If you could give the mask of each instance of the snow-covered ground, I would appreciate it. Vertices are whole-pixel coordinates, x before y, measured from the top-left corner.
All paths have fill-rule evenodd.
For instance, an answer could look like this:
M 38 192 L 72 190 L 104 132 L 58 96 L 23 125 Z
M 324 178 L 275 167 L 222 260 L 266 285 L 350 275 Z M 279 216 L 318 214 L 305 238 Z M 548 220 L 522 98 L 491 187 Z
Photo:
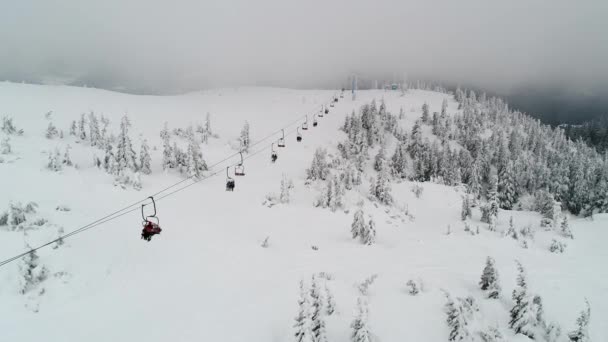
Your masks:
M 149 243 L 140 239 L 141 221 L 139 210 L 66 240 L 65 246 L 39 250 L 40 260 L 51 274 L 39 287 L 45 291 L 20 294 L 18 261 L 0 268 L 0 330 L 3 341 L 261 341 L 292 341 L 299 281 L 321 271 L 331 276 L 327 283 L 335 297 L 337 313 L 327 318 L 328 341 L 349 341 L 359 291 L 357 285 L 372 275 L 378 274 L 368 293 L 370 330 L 378 341 L 448 341 L 443 289 L 455 296 L 475 296 L 481 308 L 474 321 L 479 327 L 498 326 L 508 341 L 526 341 L 522 335 L 515 336 L 508 326 L 516 275 L 515 258 L 528 270 L 530 291 L 542 295 L 546 320 L 559 322 L 565 332 L 572 330 L 586 297 L 591 305 L 591 336 L 593 341 L 608 341 L 608 282 L 607 215 L 596 215 L 593 220 L 572 218 L 570 222 L 575 237 L 562 255 L 547 251 L 553 234 L 539 228 L 540 215 L 532 212 L 499 212 L 498 232 L 488 231 L 475 207 L 471 227 L 480 226 L 480 235 L 465 233 L 460 217 L 462 189 L 424 182 L 420 199 L 411 190 L 411 181 L 393 185 L 394 209 L 376 205 L 368 200 L 367 185 L 348 194 L 344 210 L 334 211 L 312 207 L 319 184 L 305 185 L 305 172 L 317 147 L 325 147 L 335 155 L 337 143 L 346 137 L 339 129 L 345 116 L 369 101 L 384 99 L 389 111 L 397 115 L 402 107 L 406 116 L 399 124 L 409 129 L 420 115 L 423 102 L 438 111 L 446 94 L 411 89 L 407 92 L 360 91 L 354 102 L 348 94 L 315 126 L 304 132 L 301 144 L 291 134 L 274 165 L 270 161 L 269 143 L 280 135 L 254 146 L 245 164 L 246 176 L 236 178 L 235 192 L 225 192 L 225 174 L 218 174 L 156 203 L 163 232 Z M 253 143 L 303 115 L 315 113 L 336 91 L 263 88 L 218 89 L 175 96 L 138 96 L 84 88 L 0 83 L 0 116 L 9 115 L 25 134 L 11 137 L 12 152 L 0 166 L 0 212 L 12 202 L 36 202 L 40 207 L 35 217 L 44 217 L 50 222 L 29 231 L 0 231 L 0 260 L 25 251 L 25 241 L 33 247 L 57 237 L 57 226 L 62 226 L 66 233 L 183 179 L 175 172 L 164 173 L 161 168 L 162 148 L 159 132 L 166 121 L 172 129 L 202 122 L 210 112 L 213 131 L 220 136 L 201 148 L 209 165 L 235 152 L 233 145 L 246 119 L 250 123 Z M 110 129 L 116 134 L 121 117 L 127 112 L 132 124 L 131 136 L 137 151 L 143 137 L 152 145 L 153 174 L 142 178 L 143 190 L 115 188 L 112 177 L 93 165 L 93 156 L 104 153 L 68 134 L 71 122 L 90 110 L 110 118 Z M 377 244 L 364 246 L 351 238 L 350 225 L 357 202 L 376 220 Z M 495 258 L 503 289 L 501 300 L 485 300 L 477 285 L 487 256 Z M 58 146 L 62 152 L 69 143 L 72 147 L 72 158 L 79 168 L 66 167 L 61 173 L 46 170 L 47 152 Z M 517 228 L 530 224 L 537 232 L 528 250 L 501 234 L 512 215 Z M 278 193 L 283 173 L 295 183 L 290 203 L 269 207 L 262 205 L 267 193 Z M 408 295 L 405 284 L 410 279 L 421 280 L 424 289 L 417 297 Z M 49 140 L 44 135 L 50 119 L 66 136 Z M 221 170 L 239 159 L 235 157 L 211 170 Z M 450 98 L 448 112 L 457 112 L 457 103 Z M 66 205 L 71 211 L 55 211 L 58 205 Z M 399 208 L 406 208 L 413 217 L 407 218 Z M 269 248 L 259 246 L 269 236 Z

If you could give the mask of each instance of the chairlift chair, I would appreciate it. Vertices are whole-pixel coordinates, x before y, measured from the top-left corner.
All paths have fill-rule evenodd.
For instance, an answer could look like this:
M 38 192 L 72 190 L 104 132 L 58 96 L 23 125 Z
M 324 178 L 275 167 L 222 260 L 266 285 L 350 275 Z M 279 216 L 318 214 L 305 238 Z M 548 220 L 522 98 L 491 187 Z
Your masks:
M 277 143 L 278 147 L 285 147 L 286 145 L 285 146 L 285 141 L 284 130 L 282 130 L 282 137 L 280 138 L 279 139 Z
M 313 115 L 313 127 L 317 127 L 318 123 L 316 117 L 316 115 Z
M 328 114 L 329 113 L 329 109 L 325 106 L 324 105 L 325 110 L 324 111 L 325 114 Z M 333 108 L 333 105 L 332 106 Z
M 330 104 L 330 107 L 334 107 L 334 102 L 333 100 Z
M 316 115 L 319 117 L 323 117 L 324 111 L 324 107 L 322 106 L 318 114 Z
M 308 130 L 308 116 L 307 114 L 305 122 L 303 123 L 301 127 L 303 131 L 304 130 Z
M 274 163 L 275 163 L 278 157 L 278 155 L 276 151 L 274 149 L 274 144 L 276 143 L 272 143 L 271 146 L 271 162 Z
M 297 127 L 297 137 L 296 135 L 297 142 L 301 142 L 302 140 L 302 135 L 299 129 L 299 127 Z
M 140 238 L 150 242 L 153 236 L 154 235 L 160 234 L 162 230 L 159 224 L 159 220 L 156 216 L 156 207 L 154 199 L 151 195 L 150 198 L 155 212 L 151 215 L 145 216 L 144 211 L 145 204 L 142 204 L 141 209 L 142 217 L 143 221 L 142 223 L 143 227 Z
M 236 176 L 244 176 L 245 174 L 245 170 L 244 168 L 242 152 L 238 152 L 240 153 L 241 160 L 239 164 L 235 166 L 235 172 L 234 172 Z
M 229 176 L 229 170 L 230 166 L 227 166 L 226 171 L 227 180 L 226 181 L 226 191 L 234 191 L 235 186 L 235 182 L 234 179 Z

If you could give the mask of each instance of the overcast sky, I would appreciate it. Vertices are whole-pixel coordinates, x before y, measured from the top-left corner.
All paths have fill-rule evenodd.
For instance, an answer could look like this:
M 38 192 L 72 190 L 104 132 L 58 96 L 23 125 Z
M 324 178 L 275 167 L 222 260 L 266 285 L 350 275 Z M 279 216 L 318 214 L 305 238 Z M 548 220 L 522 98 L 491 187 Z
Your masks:
M 469 84 L 504 91 L 523 85 L 536 84 L 567 85 L 581 92 L 595 92 L 608 86 L 608 0 L 602 0 L 512 0 L 508 1 L 358 0 L 219 0 L 213 1 L 93 0 L 7 0 L 0 3 L 0 79 L 23 80 L 76 80 L 109 87 L 121 86 L 171 92 L 187 89 L 229 85 L 254 84 L 304 87 L 339 84 L 352 72 L 368 75 L 407 75 Z

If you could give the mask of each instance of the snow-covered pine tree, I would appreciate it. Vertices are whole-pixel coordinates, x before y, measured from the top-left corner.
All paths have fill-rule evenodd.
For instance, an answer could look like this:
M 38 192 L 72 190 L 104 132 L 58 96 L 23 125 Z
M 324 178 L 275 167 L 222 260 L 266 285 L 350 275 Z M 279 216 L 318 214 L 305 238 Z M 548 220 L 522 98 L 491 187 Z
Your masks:
M 420 126 L 420 122 L 421 121 L 417 120 L 414 125 L 412 129 L 410 143 L 409 148 L 408 148 L 411 158 L 415 160 L 419 160 L 422 155 L 424 147 L 423 148 L 422 131 Z
M 73 136 L 76 136 L 78 131 L 77 124 L 75 120 L 73 120 L 71 124 L 69 134 Z
M 570 231 L 568 220 L 566 215 L 564 215 L 563 219 L 560 226 L 560 231 L 561 235 L 567 238 L 573 239 L 573 235 L 571 229 Z
M 448 102 L 446 98 L 444 98 L 442 102 L 441 109 L 441 115 L 446 117 L 447 113 Z
M 487 295 L 487 298 L 496 299 L 500 297 L 501 287 L 499 281 L 499 277 L 498 272 L 496 268 L 494 259 L 488 256 L 486 260 L 486 265 L 484 268 L 479 285 L 480 285 L 481 290 L 486 291 Z
M 378 173 L 375 183 L 371 184 L 370 192 L 372 196 L 379 200 L 382 204 L 388 205 L 392 204 L 393 200 L 391 192 L 392 192 L 390 180 L 386 166 Z
M 24 294 L 30 291 L 36 287 L 36 286 L 48 278 L 48 270 L 45 266 L 41 264 L 37 253 L 28 246 L 25 246 L 32 251 L 27 254 L 22 258 L 19 266 L 21 273 L 22 277 L 20 279 L 20 292 Z
M 490 183 L 488 186 L 488 190 L 487 197 L 488 202 L 482 212 L 482 221 L 486 222 L 490 224 L 495 223 L 498 213 L 499 208 L 497 194 L 497 177 L 492 175 Z
M 250 126 L 247 120 L 245 122 L 241 130 L 239 138 L 239 148 L 241 152 L 247 153 L 249 152 L 250 142 Z
M 379 172 L 385 167 L 386 161 L 386 152 L 384 144 L 382 144 L 382 145 L 374 159 L 374 170 Z
M 0 145 L 0 154 L 5 154 L 3 155 L 10 154 L 12 151 L 12 147 L 10 143 L 10 137 L 8 136 L 6 136 L 1 140 Z
M 517 261 L 518 274 L 517 281 L 517 286 L 515 290 L 513 290 L 512 297 L 514 302 L 514 306 L 510 311 L 510 318 L 509 326 L 514 330 L 516 334 L 522 334 L 530 338 L 534 339 L 538 333 L 539 327 L 543 325 L 544 323 L 542 307 L 542 301 L 540 296 L 533 296 L 527 293 L 527 277 L 523 266 Z
M 192 126 L 187 129 L 186 134 L 188 141 L 187 159 L 186 164 L 187 173 L 188 177 L 192 177 L 199 178 L 202 174 L 202 172 L 208 169 L 206 162 L 203 158 L 203 156 L 198 142 L 195 138 L 194 133 Z
M 314 342 L 327 342 L 325 323 L 324 315 L 325 313 L 323 293 L 321 291 L 318 279 L 313 275 L 311 283 L 310 293 L 311 307 L 311 318 L 310 316 L 311 324 L 311 330 Z
M 147 141 L 145 138 L 142 142 L 140 149 L 140 157 L 139 155 L 140 163 L 139 161 L 140 168 L 140 172 L 147 175 L 151 174 L 151 159 L 148 146 Z
M 331 316 L 335 311 L 336 304 L 332 293 L 326 282 L 325 281 L 324 288 L 325 295 L 326 301 L 326 305 L 325 303 L 326 312 L 325 310 L 326 315 Z
M 117 148 L 115 156 L 118 167 L 119 172 L 128 169 L 133 171 L 137 171 L 136 154 L 133 149 L 130 137 L 129 136 L 129 129 L 131 125 L 127 115 L 125 114 L 122 118 L 120 126 L 120 132 L 118 137 Z
M 53 139 L 58 136 L 59 133 L 57 129 L 53 124 L 52 122 L 49 122 L 49 124 L 47 128 L 46 133 L 45 135 L 47 139 Z
M 289 203 L 290 201 L 290 191 L 293 187 L 293 182 L 287 178 L 288 177 L 284 174 L 283 174 L 281 179 L 280 190 L 280 197 L 279 199 L 281 203 Z
M 511 210 L 517 201 L 518 197 L 516 186 L 516 182 L 513 169 L 513 162 L 509 162 L 501 169 L 498 180 L 497 188 L 499 207 L 506 210 Z
M 455 302 L 447 291 L 445 293 L 447 301 L 444 310 L 447 316 L 447 322 L 450 332 L 448 337 L 448 341 L 457 341 L 466 340 L 469 338 L 470 334 L 467 328 L 467 322 L 462 308 L 459 302 Z
M 92 146 L 99 146 L 103 144 L 101 141 L 101 136 L 98 119 L 97 118 L 94 112 L 91 111 L 89 115 L 89 139 Z
M 480 339 L 481 337 L 482 342 L 503 342 L 504 340 L 503 334 L 500 331 L 497 327 L 489 326 L 486 331 L 480 331 L 479 334 Z
M 63 164 L 67 166 L 73 166 L 73 163 L 71 159 L 70 154 L 71 146 L 68 144 L 65 149 L 63 156 L 62 163 Z
M 408 171 L 407 158 L 407 144 L 403 143 L 398 144 L 392 157 L 391 158 L 391 167 L 392 173 L 395 177 L 403 179 L 407 178 L 408 174 L 407 169 Z
M 423 123 L 428 124 L 430 120 L 429 106 L 428 103 L 425 102 L 422 106 L 422 114 L 421 119 Z
M 326 158 L 327 153 L 325 149 L 321 148 L 316 148 L 314 156 L 310 168 L 306 169 L 307 179 L 310 180 L 326 180 L 329 173 L 329 169 L 328 164 Z
M 165 122 L 163 128 L 160 133 L 161 138 L 163 146 L 163 158 L 162 162 L 163 170 L 167 170 L 167 169 L 175 167 L 174 163 L 173 154 L 170 138 L 170 135 L 167 122 Z
M 405 118 L 405 113 L 403 107 L 400 107 L 399 116 L 399 118 L 400 120 Z
M 363 243 L 366 245 L 372 245 L 375 243 L 376 239 L 376 234 L 375 223 L 372 217 L 370 215 L 369 217 L 368 224 L 366 225 L 363 236 Z
M 298 301 L 299 310 L 297 315 L 295 318 L 295 325 L 294 323 L 295 332 L 294 334 L 296 342 L 316 342 L 313 337 L 311 329 L 310 305 L 309 292 L 306 288 L 303 279 L 300 283 L 300 297 Z
M 568 333 L 568 337 L 570 341 L 575 342 L 589 342 L 590 340 L 588 329 L 590 322 L 590 306 L 588 301 L 586 301 L 586 309 L 582 310 L 576 322 L 576 329 Z
M 367 230 L 364 214 L 364 213 L 362 209 L 358 209 L 355 213 L 353 219 L 353 221 L 351 225 L 351 234 L 353 239 L 358 238 L 362 238 Z
M 363 297 L 358 297 L 357 308 L 358 312 L 355 318 L 351 324 L 351 327 L 353 330 L 351 334 L 351 342 L 371 342 L 371 334 L 369 330 L 368 323 L 368 310 L 367 303 Z
M 100 132 L 99 140 L 100 144 L 97 146 L 105 150 L 105 146 L 113 142 L 111 140 L 108 134 L 108 129 L 110 122 L 108 118 L 103 115 L 100 116 L 100 121 L 102 126 Z
M 467 218 L 471 218 L 472 214 L 470 202 L 469 197 L 465 195 L 465 196 L 462 197 L 461 218 L 462 221 L 466 221 Z
M 558 342 L 562 339 L 560 339 L 562 331 L 561 328 L 558 323 L 554 322 L 552 322 L 546 326 L 545 329 L 544 335 L 546 342 Z
M 79 121 L 78 130 L 78 137 L 82 140 L 86 140 L 87 136 L 86 131 L 86 120 L 85 115 L 83 112 Z
M 47 169 L 57 172 L 62 170 L 62 164 L 60 160 L 60 153 L 57 147 L 56 149 L 48 151 L 48 156 Z
M 331 179 L 328 179 L 328 186 L 328 191 L 331 191 L 328 195 L 329 200 L 328 202 L 328 206 L 332 211 L 336 211 L 337 209 L 342 207 L 343 203 L 342 204 L 343 191 L 341 183 L 335 174 Z

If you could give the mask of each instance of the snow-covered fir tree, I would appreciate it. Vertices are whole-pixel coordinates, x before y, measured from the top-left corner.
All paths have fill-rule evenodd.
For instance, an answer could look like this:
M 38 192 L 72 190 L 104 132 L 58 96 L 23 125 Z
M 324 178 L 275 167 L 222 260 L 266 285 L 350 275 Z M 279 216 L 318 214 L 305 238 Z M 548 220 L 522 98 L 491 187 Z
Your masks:
M 579 316 L 576 321 L 576 329 L 568 333 L 568 337 L 570 341 L 575 342 L 590 342 L 590 337 L 588 329 L 590 322 L 590 314 L 591 314 L 589 302 L 586 300 L 586 309 L 582 310 Z
M 499 175 L 498 181 L 497 188 L 499 207 L 506 210 L 511 210 L 517 201 L 518 197 L 516 188 L 517 186 L 513 168 L 512 162 L 508 162 L 502 169 Z
M 407 145 L 404 143 L 400 143 L 396 148 L 394 153 L 391 159 L 391 164 L 390 162 L 391 169 L 393 176 L 399 178 L 404 179 L 408 177 L 408 173 L 407 150 Z
M 101 134 L 98 120 L 94 112 L 90 112 L 88 124 L 89 124 L 89 140 L 91 145 L 94 146 L 100 146 L 104 144 L 101 140 Z
M 311 328 L 310 301 L 309 292 L 306 288 L 303 279 L 300 283 L 300 297 L 298 301 L 298 305 L 299 307 L 297 316 L 295 318 L 295 322 L 294 326 L 295 330 L 294 336 L 296 342 L 315 342 Z
M 200 149 L 199 142 L 195 138 L 193 128 L 189 127 L 186 134 L 187 135 L 188 143 L 187 158 L 186 165 L 187 171 L 187 176 L 197 178 L 201 177 L 202 173 L 208 169 L 206 162 L 203 157 L 202 153 Z
M 325 308 L 326 308 L 325 312 L 327 316 L 332 316 L 336 309 L 336 305 L 335 300 L 331 291 L 327 284 L 327 282 L 325 282 L 324 289 L 325 293 L 326 303 Z
M 483 270 L 480 282 L 479 283 L 481 290 L 486 291 L 487 298 L 496 299 L 500 297 L 501 287 L 499 281 L 499 277 L 498 272 L 496 268 L 494 259 L 488 256 L 486 260 L 486 264 Z
M 311 283 L 310 293 L 311 309 L 310 316 L 311 326 L 311 330 L 314 342 L 327 342 L 325 322 L 325 310 L 324 306 L 325 304 L 325 300 L 323 297 L 323 293 L 320 287 L 319 281 L 316 276 L 313 275 Z
M 241 130 L 239 138 L 239 150 L 246 153 L 249 152 L 250 142 L 250 126 L 247 120 L 245 122 Z
M 73 120 L 70 126 L 69 134 L 73 136 L 76 136 L 78 131 L 77 124 L 75 120 Z
M 283 174 L 281 179 L 280 190 L 280 194 L 279 199 L 281 203 L 289 203 L 290 201 L 290 192 L 293 187 L 293 183 L 290 179 L 289 180 L 285 174 Z
M 355 213 L 353 219 L 353 221 L 351 225 L 351 234 L 353 239 L 358 238 L 362 238 L 366 230 L 366 225 L 364 213 L 362 209 L 358 209 Z
M 448 102 L 446 98 L 444 98 L 442 102 L 441 109 L 441 115 L 446 117 L 447 113 Z
M 170 139 L 171 138 L 168 127 L 168 123 L 166 121 L 163 128 L 160 133 L 161 138 L 163 146 L 163 157 L 162 164 L 163 170 L 167 170 L 167 169 L 175 167 L 174 163 L 173 152 Z
M 455 302 L 449 293 L 445 292 L 446 297 L 447 301 L 445 305 L 444 310 L 447 316 L 447 322 L 450 332 L 448 337 L 448 341 L 456 341 L 467 340 L 470 335 L 467 325 L 468 325 L 467 320 L 459 301 Z
M 1 139 L 0 144 L 0 154 L 6 155 L 12 153 L 12 147 L 10 143 L 10 138 L 9 136 L 5 136 L 5 137 Z
M 467 197 L 466 195 L 462 197 L 461 216 L 461 221 L 466 221 L 467 218 L 471 218 L 472 214 L 470 201 L 468 195 Z
M 48 169 L 56 172 L 62 170 L 62 163 L 63 165 L 60 153 L 57 147 L 55 149 L 48 152 L 47 170 Z
M 71 146 L 68 144 L 65 149 L 62 160 L 62 164 L 63 164 L 67 166 L 73 166 L 73 163 L 71 159 L 70 154 Z
M 522 334 L 533 339 L 539 334 L 538 331 L 544 324 L 542 305 L 542 301 L 540 296 L 528 294 L 528 289 L 526 273 L 521 263 L 517 262 L 518 274 L 516 287 L 513 291 L 512 298 L 514 302 L 514 306 L 510 311 L 510 319 L 509 326 L 514 330 L 516 334 Z
M 129 136 L 129 129 L 131 125 L 127 115 L 124 115 L 121 120 L 120 128 L 120 132 L 118 138 L 115 156 L 116 161 L 118 165 L 119 172 L 128 169 L 133 171 L 137 171 L 136 154 L 133 149 L 130 137 Z
M 429 106 L 426 102 L 422 105 L 422 114 L 421 119 L 423 123 L 427 123 L 427 125 L 430 121 L 430 117 Z
M 49 124 L 47 128 L 46 133 L 45 135 L 47 139 L 53 139 L 59 135 L 59 133 L 58 129 L 54 126 L 52 122 L 49 122 Z
M 385 147 L 386 146 L 382 145 L 374 159 L 374 170 L 380 172 L 386 165 L 387 164 L 386 159 L 386 154 Z
M 362 239 L 364 244 L 367 245 L 372 245 L 375 243 L 376 239 L 376 234 L 375 223 L 372 217 L 370 216 L 369 215 L 368 222 L 366 228 L 363 233 Z
M 351 342 L 372 342 L 371 333 L 369 329 L 368 322 L 368 308 L 367 303 L 365 299 L 359 296 L 357 304 L 357 313 L 354 320 L 351 324 L 352 331 L 351 336 Z
M 139 160 L 140 172 L 147 175 L 151 174 L 151 158 L 150 156 L 148 144 L 146 139 L 144 139 L 141 144 L 140 151 Z
M 320 148 L 316 148 L 313 159 L 310 168 L 306 169 L 307 179 L 310 180 L 326 180 L 328 176 L 329 172 L 329 167 L 326 159 L 327 153 L 326 149 Z
M 383 168 L 378 174 L 375 183 L 371 183 L 370 191 L 371 195 L 382 203 L 386 205 L 392 204 L 393 200 L 390 179 L 387 168 L 383 166 Z
M 567 216 L 564 216 L 560 226 L 560 231 L 561 235 L 567 238 L 573 239 L 574 238 L 571 230 L 570 230 L 568 221 Z
M 47 279 L 49 273 L 47 268 L 41 263 L 36 251 L 32 250 L 31 252 L 27 254 L 22 258 L 19 266 L 21 274 L 20 283 L 20 290 L 23 295 L 30 291 L 37 287 L 40 283 Z M 31 249 L 28 245 L 27 249 Z
M 81 140 L 85 140 L 87 139 L 86 126 L 86 120 L 85 115 L 83 112 L 79 121 L 78 128 L 78 136 Z

